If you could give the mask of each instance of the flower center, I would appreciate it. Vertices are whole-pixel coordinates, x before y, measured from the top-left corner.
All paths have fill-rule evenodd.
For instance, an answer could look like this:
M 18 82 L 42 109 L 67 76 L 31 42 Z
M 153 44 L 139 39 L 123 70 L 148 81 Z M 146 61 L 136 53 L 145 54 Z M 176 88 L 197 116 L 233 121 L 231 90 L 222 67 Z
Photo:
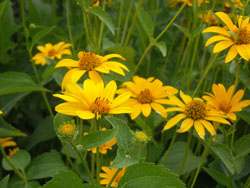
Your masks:
M 90 71 L 97 67 L 101 64 L 101 59 L 93 53 L 91 52 L 84 52 L 82 57 L 81 57 L 79 61 L 79 65 L 81 70 L 85 70 Z
M 48 51 L 48 56 L 51 57 L 55 56 L 56 52 L 54 49 L 52 49 Z
M 137 98 L 138 98 L 139 103 L 144 104 L 148 103 L 152 103 L 153 101 L 153 97 L 152 97 L 150 92 L 149 89 L 144 89 L 146 90 L 141 91 Z
M 203 102 L 199 100 L 194 100 L 192 101 L 186 105 L 185 110 L 186 115 L 190 118 L 194 120 L 196 120 L 203 119 L 206 115 L 206 107 L 204 103 L 205 102 Z
M 250 31 L 247 30 L 247 28 L 241 28 L 235 43 L 239 45 L 245 44 L 249 44 L 250 42 Z
M 109 111 L 110 110 L 109 103 L 108 99 L 100 99 L 100 97 L 97 97 L 95 100 L 94 104 L 93 102 L 90 109 L 92 113 L 99 114 L 107 114 Z
M 75 126 L 71 124 L 64 124 L 61 128 L 62 133 L 65 134 L 72 134 L 75 129 Z
M 231 105 L 230 104 L 225 102 L 224 100 L 223 103 L 222 101 L 219 105 L 219 108 L 222 112 L 227 113 L 229 113 L 231 109 Z

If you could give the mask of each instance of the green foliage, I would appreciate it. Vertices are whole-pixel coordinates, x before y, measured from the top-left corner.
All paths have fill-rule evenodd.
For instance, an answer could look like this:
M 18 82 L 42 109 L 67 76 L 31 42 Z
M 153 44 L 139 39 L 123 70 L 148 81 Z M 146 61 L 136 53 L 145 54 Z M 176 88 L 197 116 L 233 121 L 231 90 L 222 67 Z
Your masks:
M 7 188 L 9 180 L 9 175 L 5 176 L 0 182 L 0 188 Z
M 6 122 L 0 115 L 0 137 L 14 137 L 23 136 L 27 136 L 27 135 L 14 127 Z
M 169 188 L 173 187 L 178 188 L 184 188 L 185 184 L 180 180 L 176 177 L 176 175 L 172 173 L 167 169 L 162 166 L 159 166 L 152 163 L 140 163 L 132 166 L 128 167 L 125 174 L 118 184 L 118 188 L 126 188 L 131 187 L 129 188 L 146 187 L 150 187 L 154 188 L 159 187 Z
M 148 36 L 150 38 L 153 34 L 154 29 L 154 25 L 152 21 L 152 20 L 147 12 L 142 9 L 140 9 L 138 13 L 138 18 L 144 30 Z

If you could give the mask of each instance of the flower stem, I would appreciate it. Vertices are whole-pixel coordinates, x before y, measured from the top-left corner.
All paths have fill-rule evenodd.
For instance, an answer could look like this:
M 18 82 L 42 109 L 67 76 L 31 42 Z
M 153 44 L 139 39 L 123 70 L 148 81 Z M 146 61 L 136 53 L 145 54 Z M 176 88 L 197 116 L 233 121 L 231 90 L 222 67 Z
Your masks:
M 97 147 L 96 150 L 96 174 L 97 186 L 100 187 L 100 154 L 99 147 Z M 101 130 L 100 129 L 100 125 L 99 122 L 96 123 L 97 127 L 97 131 Z
M 192 139 L 193 129 L 190 131 L 189 130 L 188 138 L 185 150 L 184 156 L 182 161 L 181 166 L 179 170 L 178 175 L 180 177 L 183 171 L 187 157 L 189 149 L 190 144 Z
M 133 2 L 135 1 L 131 0 L 130 0 L 129 7 L 126 15 L 127 15 L 125 20 L 124 29 L 123 27 L 123 32 L 121 40 L 121 44 L 123 44 L 125 39 L 125 36 L 128 25 L 128 23 L 131 11 Z
M 114 180 L 119 173 L 122 169 L 123 168 L 121 168 L 117 169 L 117 170 L 113 176 L 107 187 L 108 188 L 110 188 Z
M 66 0 L 66 12 L 67 26 L 69 34 L 69 38 L 72 45 L 72 49 L 74 53 L 74 45 L 72 36 L 72 32 L 71 27 L 69 15 L 70 5 L 69 0 Z
M 122 15 L 123 11 L 124 3 L 124 0 L 121 0 L 119 13 L 118 22 L 118 29 L 116 35 L 116 40 L 117 44 L 119 42 L 121 27 L 122 17 L 123 13 Z
M 190 188 L 193 188 L 197 179 L 198 176 L 201 168 L 203 164 L 203 163 L 205 160 L 208 154 L 209 148 L 213 138 L 212 135 L 209 140 L 206 144 L 206 146 L 202 154 L 202 156 L 201 160 L 197 169 L 191 185 Z

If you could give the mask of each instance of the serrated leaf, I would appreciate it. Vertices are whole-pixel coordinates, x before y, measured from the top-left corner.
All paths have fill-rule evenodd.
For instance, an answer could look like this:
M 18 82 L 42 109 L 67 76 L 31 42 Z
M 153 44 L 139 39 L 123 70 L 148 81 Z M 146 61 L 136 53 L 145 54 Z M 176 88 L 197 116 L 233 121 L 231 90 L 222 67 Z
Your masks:
M 53 31 L 56 27 L 57 26 L 51 26 L 53 27 L 44 28 L 38 31 L 32 38 L 32 42 L 30 47 L 32 50 L 37 41 L 44 37 Z
M 52 151 L 44 153 L 40 155 L 33 159 L 30 165 L 30 169 L 32 169 L 32 174 L 30 178 L 28 179 L 40 179 L 44 178 L 51 177 L 59 171 L 66 170 L 67 170 L 67 168 L 62 160 L 60 155 L 57 151 L 53 150 Z
M 180 26 L 181 25 L 173 24 L 182 32 L 184 32 L 182 33 L 186 35 L 185 36 L 189 38 L 190 40 L 192 36 L 192 35 L 189 30 L 184 27 Z
M 102 131 L 98 131 L 90 133 L 89 134 L 82 137 L 80 141 L 80 145 L 81 144 L 83 149 L 85 150 L 95 148 L 111 140 L 116 136 L 117 132 L 118 129 L 115 129 L 115 128 L 111 130 Z
M 114 27 L 111 16 L 101 8 L 99 6 L 95 6 L 93 7 L 89 9 L 88 8 L 88 12 L 97 16 L 98 18 L 99 16 L 99 19 L 103 21 L 109 29 L 114 36 Z
M 45 91 L 47 92 L 48 90 L 37 84 L 32 80 L 30 76 L 24 73 L 18 72 L 5 72 L 0 74 L 0 86 L 1 84 L 0 91 L 0 95 L 8 94 L 13 93 L 29 91 Z
M 9 180 L 9 175 L 5 176 L 0 182 L 0 188 L 7 188 Z
M 20 150 L 18 151 L 9 159 L 12 163 L 17 169 L 20 169 L 24 171 L 27 166 L 30 162 L 31 158 L 29 153 L 27 151 L 23 150 Z M 13 170 L 13 169 L 8 163 L 5 158 L 2 161 L 2 165 L 5 170 Z
M 153 35 L 154 25 L 151 18 L 148 13 L 141 8 L 140 9 L 138 13 L 138 18 L 145 32 L 147 33 L 148 37 L 151 37 Z
M 135 165 L 128 167 L 125 174 L 119 182 L 117 188 L 128 188 L 149 187 L 158 187 L 166 187 L 184 188 L 185 184 L 179 179 L 178 179 L 176 174 L 172 173 L 167 169 L 162 166 L 156 165 L 152 163 L 140 163 Z
M 6 122 L 3 118 L 4 117 L 0 116 L 0 137 L 14 137 L 23 136 L 27 136 L 27 135 L 14 127 Z
M 85 187 L 82 182 L 80 178 L 74 173 L 71 171 L 62 171 L 60 172 L 59 172 L 54 176 L 52 180 L 48 181 L 45 185 L 41 186 L 44 188 L 68 188 L 72 187 L 73 188 L 83 188 Z
M 155 46 L 160 50 L 164 58 L 166 56 L 167 52 L 167 47 L 165 42 L 163 41 L 159 41 L 161 42 L 156 42 Z

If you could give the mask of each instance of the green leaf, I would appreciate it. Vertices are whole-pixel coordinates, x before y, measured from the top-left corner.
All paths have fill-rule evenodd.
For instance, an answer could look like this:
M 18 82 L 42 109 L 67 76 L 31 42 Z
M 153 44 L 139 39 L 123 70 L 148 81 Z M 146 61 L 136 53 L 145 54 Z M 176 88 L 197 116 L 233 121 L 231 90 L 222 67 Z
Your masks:
M 185 34 L 185 36 L 189 38 L 190 40 L 192 36 L 192 35 L 189 30 L 184 27 L 180 26 L 181 25 L 174 24 L 179 30 Z
M 147 33 L 148 37 L 151 37 L 153 35 L 154 25 L 151 18 L 148 13 L 141 8 L 140 9 L 138 13 L 138 18 L 145 32 Z
M 164 164 L 167 168 L 171 169 L 172 172 L 178 173 L 182 163 L 182 161 L 184 157 L 184 152 L 186 147 L 186 143 L 178 141 L 173 145 L 173 147 L 167 159 L 165 164 Z M 201 158 L 193 154 L 191 150 L 189 148 L 188 152 L 184 168 L 182 174 L 184 174 L 193 170 L 197 168 L 200 162 Z M 163 157 L 164 159 L 164 156 Z
M 177 175 L 172 173 L 167 169 L 162 166 L 159 166 L 152 163 L 141 163 L 128 167 L 125 174 L 120 181 L 117 187 L 118 188 L 132 188 L 145 187 L 150 188 L 148 187 L 157 188 L 161 187 L 172 188 L 183 188 L 186 186 L 185 185 L 181 180 L 177 178 Z
M 5 72 L 0 74 L 0 86 L 1 84 L 0 91 L 0 95 L 8 94 L 13 93 L 29 91 L 48 91 L 48 90 L 39 85 L 34 83 L 30 76 L 24 73 L 18 72 Z
M 44 37 L 53 31 L 56 27 L 57 26 L 53 26 L 51 27 L 45 28 L 38 31 L 32 38 L 32 42 L 30 48 L 32 50 L 37 41 Z
M 44 178 L 51 177 L 59 171 L 66 170 L 67 170 L 67 168 L 62 160 L 60 155 L 57 151 L 53 150 L 52 151 L 44 153 L 33 159 L 30 165 L 29 164 L 30 168 L 28 169 L 32 171 L 32 174 L 30 178 L 28 179 L 40 179 Z
M 218 145 L 211 146 L 211 149 L 215 154 L 224 164 L 233 176 L 234 172 L 235 174 L 235 169 L 234 162 L 232 154 L 227 146 L 223 144 L 216 144 Z
M 14 137 L 23 136 L 27 136 L 26 134 L 15 128 L 11 125 L 6 122 L 3 118 L 4 117 L 0 116 L 0 137 Z
M 86 135 L 81 138 L 80 143 L 82 145 L 82 149 L 86 150 L 89 149 L 95 148 L 103 144 L 104 144 L 112 139 L 116 136 L 117 132 L 118 129 L 111 129 L 113 130 L 99 131 L 93 132 Z
M 156 42 L 155 46 L 160 50 L 163 56 L 164 57 L 165 57 L 167 53 L 167 49 L 166 44 L 164 41 L 159 41 L 161 42 Z
M 250 134 L 247 135 L 242 137 L 235 142 L 234 147 L 236 158 L 243 156 L 244 156 L 250 153 L 250 145 L 249 147 L 250 139 Z
M 224 174 L 214 169 L 208 168 L 203 168 L 213 179 L 222 185 L 227 186 L 225 187 L 229 187 L 231 186 L 230 183 L 230 178 L 228 177 Z
M 1 30 L 0 35 L 0 63 L 4 63 L 5 64 L 11 61 L 13 57 L 11 55 L 10 50 L 14 49 L 16 47 L 17 43 L 14 43 L 11 39 L 12 36 L 19 28 L 16 24 L 14 20 L 14 16 L 13 9 L 12 9 L 10 1 L 6 1 L 6 0 L 0 3 L 1 16 L 0 19 L 0 26 Z
M 59 172 L 54 176 L 52 180 L 48 181 L 45 185 L 41 186 L 44 188 L 68 188 L 72 187 L 73 188 L 83 188 L 85 187 L 82 182 L 80 178 L 74 173 L 71 171 L 62 171 L 60 172 Z
M 5 176 L 0 182 L 0 188 L 7 188 L 9 180 L 9 175 Z
M 53 122 L 51 118 L 52 117 L 47 117 L 39 123 L 39 124 L 36 128 L 34 132 L 30 135 L 28 140 L 27 142 L 26 149 L 29 150 L 31 149 L 39 143 L 49 140 L 55 137 L 56 137 L 55 131 L 54 129 Z
M 30 162 L 31 158 L 30 155 L 27 151 L 23 150 L 20 150 L 14 154 L 10 159 L 10 160 L 12 163 L 16 168 L 24 171 L 26 167 Z M 5 170 L 13 170 L 13 169 L 8 163 L 5 158 L 2 161 L 2 165 Z
M 95 15 L 99 17 L 99 19 L 103 21 L 112 33 L 114 36 L 114 26 L 112 20 L 112 19 L 108 13 L 103 10 L 103 9 L 98 6 L 95 6 L 93 7 L 89 9 L 88 8 L 88 12 Z

